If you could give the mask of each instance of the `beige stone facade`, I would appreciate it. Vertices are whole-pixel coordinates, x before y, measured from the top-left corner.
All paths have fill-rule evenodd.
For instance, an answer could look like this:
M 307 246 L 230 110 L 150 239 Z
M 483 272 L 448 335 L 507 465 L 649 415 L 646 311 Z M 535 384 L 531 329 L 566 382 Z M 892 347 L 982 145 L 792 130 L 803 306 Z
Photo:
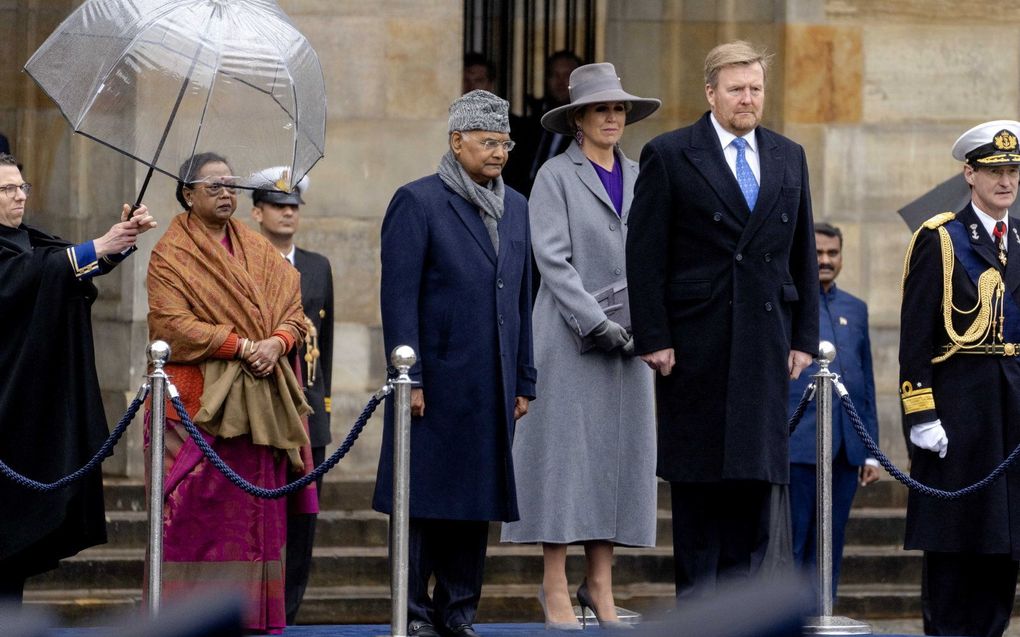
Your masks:
M 1017 117 L 1020 97 L 1020 9 L 944 0 L 601 0 L 598 51 L 615 64 L 629 91 L 662 98 L 663 109 L 627 133 L 624 148 L 635 159 L 650 136 L 691 122 L 706 109 L 701 62 L 715 43 L 740 37 L 766 46 L 777 54 L 767 82 L 766 124 L 802 143 L 808 152 L 816 217 L 843 227 L 847 253 L 840 285 L 869 302 L 884 448 L 901 464 L 905 458 L 896 392 L 899 291 L 903 252 L 910 233 L 895 211 L 960 169 L 948 152 L 958 133 L 981 120 Z M 313 170 L 298 243 L 331 258 L 336 278 L 336 347 L 334 361 L 334 424 L 337 443 L 384 375 L 378 305 L 378 230 L 388 200 L 397 186 L 433 171 L 445 146 L 446 106 L 459 94 L 463 0 L 280 0 L 284 8 L 318 51 L 326 81 L 328 110 L 327 155 Z M 115 219 L 120 202 L 133 200 L 144 171 L 113 152 L 71 134 L 61 115 L 20 69 L 28 56 L 78 3 L 73 0 L 0 0 L 0 131 L 8 135 L 30 181 L 35 183 L 28 220 L 76 240 L 97 236 Z M 142 248 L 118 273 L 101 280 L 102 296 L 94 311 L 98 364 L 111 422 L 122 412 L 145 372 L 145 257 L 159 233 L 149 233 Z M 376 421 L 341 472 L 369 476 L 375 471 L 380 419 Z M 105 468 L 113 474 L 141 475 L 140 426 Z M 163 224 L 177 211 L 170 180 L 156 176 L 146 200 Z M 250 201 L 242 196 L 237 213 L 247 220 Z

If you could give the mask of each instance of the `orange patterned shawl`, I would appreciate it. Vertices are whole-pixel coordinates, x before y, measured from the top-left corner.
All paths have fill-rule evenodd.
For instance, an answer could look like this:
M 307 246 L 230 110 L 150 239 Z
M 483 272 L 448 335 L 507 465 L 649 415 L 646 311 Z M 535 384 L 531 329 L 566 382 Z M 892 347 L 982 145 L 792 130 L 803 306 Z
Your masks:
M 300 343 L 305 333 L 298 273 L 264 237 L 231 218 L 226 227 L 235 254 L 231 255 L 189 212 L 176 215 L 153 250 L 148 268 L 147 285 L 149 305 L 148 323 L 150 339 L 162 339 L 171 345 L 171 362 L 201 365 L 204 383 L 200 409 L 193 420 L 208 433 L 225 438 L 250 434 L 254 443 L 286 450 L 294 467 L 302 468 L 298 449 L 309 442 L 300 417 L 310 412 L 301 388 L 285 356 L 281 357 L 271 377 L 257 380 L 237 361 L 211 358 L 232 332 L 255 341 L 268 338 L 274 330 L 286 330 Z

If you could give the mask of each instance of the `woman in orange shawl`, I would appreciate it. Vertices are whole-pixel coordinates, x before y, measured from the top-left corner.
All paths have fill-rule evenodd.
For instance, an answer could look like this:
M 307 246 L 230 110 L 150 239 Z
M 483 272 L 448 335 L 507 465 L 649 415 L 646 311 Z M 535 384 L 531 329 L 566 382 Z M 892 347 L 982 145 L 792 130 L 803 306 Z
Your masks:
M 195 424 L 228 465 L 250 482 L 268 488 L 279 487 L 310 469 L 306 426 L 301 419 L 310 411 L 287 355 L 305 336 L 298 273 L 262 236 L 232 218 L 237 201 L 228 161 L 217 155 L 204 152 L 182 165 L 176 194 L 185 211 L 175 217 L 153 251 L 148 270 L 149 336 L 170 343 L 171 359 L 166 368 Z M 203 456 L 168 403 L 164 468 L 164 544 L 163 589 L 167 596 L 207 586 L 244 591 L 250 601 L 246 629 L 278 635 L 285 625 L 283 552 L 286 538 L 287 499 L 265 500 L 251 496 L 229 483 Z M 292 512 L 316 513 L 314 484 L 290 499 Z

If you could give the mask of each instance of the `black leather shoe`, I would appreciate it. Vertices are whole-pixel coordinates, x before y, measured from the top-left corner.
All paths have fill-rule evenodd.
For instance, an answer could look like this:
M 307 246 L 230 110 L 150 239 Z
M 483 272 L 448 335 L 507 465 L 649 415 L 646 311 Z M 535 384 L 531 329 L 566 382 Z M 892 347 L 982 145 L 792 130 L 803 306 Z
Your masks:
M 408 626 L 408 637 L 441 637 L 439 633 L 433 625 L 423 621 L 411 621 Z
M 476 632 L 470 624 L 462 624 L 450 629 L 450 635 L 453 637 L 480 637 L 479 633 Z

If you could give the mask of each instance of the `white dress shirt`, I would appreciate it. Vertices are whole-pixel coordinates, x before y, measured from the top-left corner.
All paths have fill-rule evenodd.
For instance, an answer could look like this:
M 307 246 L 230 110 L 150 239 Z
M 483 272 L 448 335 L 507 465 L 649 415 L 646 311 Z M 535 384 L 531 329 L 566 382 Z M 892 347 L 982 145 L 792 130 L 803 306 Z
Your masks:
M 737 136 L 728 131 L 721 126 L 713 113 L 710 113 L 710 119 L 719 139 L 727 163 L 732 173 L 736 178 L 736 168 L 737 148 L 731 143 Z M 757 151 L 757 144 L 755 132 L 753 130 L 742 138 L 748 143 L 745 152 L 745 158 L 751 170 L 759 184 L 761 183 L 759 155 Z

